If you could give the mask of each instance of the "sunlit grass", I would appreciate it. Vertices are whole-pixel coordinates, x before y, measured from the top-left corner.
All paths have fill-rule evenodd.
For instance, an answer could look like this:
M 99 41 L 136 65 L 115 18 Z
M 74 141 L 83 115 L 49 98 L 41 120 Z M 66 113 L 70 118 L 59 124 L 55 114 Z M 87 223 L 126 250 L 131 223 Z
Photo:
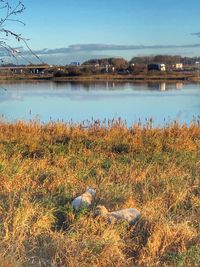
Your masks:
M 196 123 L 181 126 L 175 123 L 163 128 L 152 128 L 150 124 L 128 128 L 118 121 L 106 126 L 95 122 L 86 128 L 81 125 L 74 125 L 59 123 L 51 123 L 43 125 L 34 122 L 30 123 L 18 122 L 14 124 L 2 122 L 0 128 L 0 266 L 136 266 L 200 266 L 200 125 Z M 93 210 L 97 204 L 105 205 L 110 211 L 122 208 L 135 207 L 141 211 L 142 218 L 135 226 L 130 227 L 125 224 L 109 225 L 104 221 L 93 217 Z M 73 198 L 85 191 L 87 186 L 95 188 L 97 193 L 94 203 L 90 210 L 81 210 L 78 215 L 73 212 L 70 204 Z

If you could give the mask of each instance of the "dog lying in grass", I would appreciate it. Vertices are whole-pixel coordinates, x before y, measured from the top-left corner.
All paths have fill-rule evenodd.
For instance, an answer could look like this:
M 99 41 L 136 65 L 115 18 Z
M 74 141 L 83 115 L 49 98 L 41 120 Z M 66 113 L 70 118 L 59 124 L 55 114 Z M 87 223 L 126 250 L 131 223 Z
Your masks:
M 96 193 L 95 189 L 91 188 L 88 188 L 83 194 L 75 198 L 72 202 L 73 203 L 71 203 L 74 210 L 77 211 L 84 207 L 87 208 L 91 205 L 94 198 L 96 194 Z
M 111 223 L 114 222 L 125 221 L 131 225 L 132 225 L 139 219 L 141 215 L 139 211 L 137 209 L 133 208 L 129 208 L 116 211 L 109 212 L 105 206 L 98 205 L 96 208 L 95 215 L 100 216 L 106 219 Z

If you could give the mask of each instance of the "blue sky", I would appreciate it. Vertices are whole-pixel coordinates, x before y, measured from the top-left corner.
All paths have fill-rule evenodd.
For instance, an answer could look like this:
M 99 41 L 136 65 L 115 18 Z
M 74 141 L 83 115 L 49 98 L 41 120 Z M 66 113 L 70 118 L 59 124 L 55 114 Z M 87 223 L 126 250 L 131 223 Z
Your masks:
M 178 54 L 190 56 L 200 56 L 200 17 L 199 13 L 200 7 L 200 0 L 128 0 L 124 1 L 118 0 L 34 0 L 23 0 L 27 10 L 19 17 L 26 23 L 26 26 L 11 24 L 12 29 L 20 33 L 24 36 L 30 39 L 29 44 L 33 50 L 37 50 L 45 60 L 60 63 L 73 60 L 78 60 L 82 61 L 89 58 L 108 56 L 123 56 L 128 59 L 136 55 L 161 54 Z M 41 51 L 45 48 L 49 49 L 45 54 Z M 67 49 L 57 53 L 59 48 Z M 105 45 L 110 45 L 108 50 Z M 116 48 L 119 44 L 121 49 Z M 112 51 L 112 44 L 114 48 Z

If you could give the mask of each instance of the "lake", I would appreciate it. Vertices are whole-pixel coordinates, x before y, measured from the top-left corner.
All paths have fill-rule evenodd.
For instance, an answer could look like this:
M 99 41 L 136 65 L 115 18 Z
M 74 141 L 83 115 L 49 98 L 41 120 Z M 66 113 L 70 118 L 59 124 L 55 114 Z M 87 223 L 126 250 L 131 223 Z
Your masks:
M 200 84 L 185 84 L 181 82 L 172 84 L 152 82 L 147 84 L 139 83 L 117 83 L 113 82 L 95 83 L 74 83 L 35 82 L 33 83 L 8 83 L 0 85 L 0 113 L 3 119 L 10 122 L 18 120 L 26 120 L 37 119 L 43 122 L 62 120 L 66 122 L 72 121 L 75 122 L 81 122 L 86 120 L 99 119 L 102 121 L 105 119 L 115 119 L 120 118 L 126 121 L 128 126 L 139 121 L 143 122 L 152 117 L 155 125 L 164 125 L 177 119 L 181 123 L 185 123 L 189 124 L 193 117 L 200 115 Z

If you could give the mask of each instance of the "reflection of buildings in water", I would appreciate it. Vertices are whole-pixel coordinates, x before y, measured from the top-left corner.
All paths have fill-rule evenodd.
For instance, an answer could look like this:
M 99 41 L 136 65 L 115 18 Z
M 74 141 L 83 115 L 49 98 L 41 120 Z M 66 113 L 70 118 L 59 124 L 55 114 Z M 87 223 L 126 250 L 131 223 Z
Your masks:
M 106 82 L 106 88 L 115 88 L 115 82 Z
M 87 81 L 72 81 L 70 82 L 56 82 L 52 83 L 52 85 L 54 89 L 58 87 L 58 88 L 65 89 L 67 88 L 75 90 L 82 90 L 82 89 L 86 91 L 95 90 L 101 90 L 107 88 L 105 89 L 112 90 L 117 90 L 126 89 L 127 85 L 128 84 L 123 82 L 105 81 L 99 81 L 95 82 Z
M 160 91 L 166 91 L 166 83 L 164 82 L 162 83 L 160 83 Z
M 151 90 L 159 90 L 164 92 L 165 91 L 169 88 L 167 88 L 167 83 L 165 82 L 158 83 L 160 82 L 154 83 L 156 82 L 152 82 L 148 83 L 148 88 Z M 180 90 L 181 89 L 182 89 L 184 85 L 183 82 L 178 82 L 175 84 L 173 84 L 173 88 L 175 85 L 175 88 Z
M 155 90 L 166 91 L 166 83 L 165 82 L 159 83 L 160 82 L 155 83 L 154 81 L 154 83 L 150 82 L 149 84 L 148 82 L 148 88 L 151 90 Z
M 181 82 L 177 83 L 176 84 L 176 89 L 182 89 L 183 87 L 183 83 Z
M 151 90 L 159 90 L 160 86 L 160 84 L 155 82 L 149 82 L 148 84 L 148 88 Z
M 115 82 L 108 82 L 110 81 L 106 82 L 106 88 L 109 89 L 117 87 L 116 86 Z

